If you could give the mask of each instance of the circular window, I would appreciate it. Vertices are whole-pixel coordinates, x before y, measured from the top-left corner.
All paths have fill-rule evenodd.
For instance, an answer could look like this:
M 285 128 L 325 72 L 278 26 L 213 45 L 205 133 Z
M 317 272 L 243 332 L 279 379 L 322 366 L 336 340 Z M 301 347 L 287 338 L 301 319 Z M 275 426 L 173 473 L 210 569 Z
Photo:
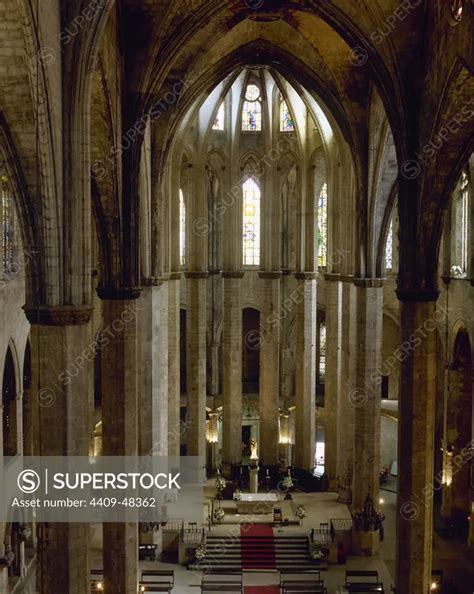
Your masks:
M 247 87 L 245 97 L 247 101 L 255 101 L 259 99 L 260 95 L 260 91 L 259 87 L 253 84 L 249 84 Z
M 452 17 L 453 17 L 455 21 L 459 22 L 462 18 L 465 6 L 465 0 L 452 0 L 450 1 L 451 9 Z

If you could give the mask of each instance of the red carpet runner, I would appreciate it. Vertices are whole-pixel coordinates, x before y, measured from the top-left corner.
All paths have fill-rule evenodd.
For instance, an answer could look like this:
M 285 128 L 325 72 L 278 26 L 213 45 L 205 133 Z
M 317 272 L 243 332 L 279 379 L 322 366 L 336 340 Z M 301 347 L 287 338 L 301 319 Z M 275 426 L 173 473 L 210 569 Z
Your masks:
M 242 569 L 276 569 L 275 548 L 272 526 L 261 524 L 243 524 L 241 527 L 241 557 Z M 267 594 L 273 594 L 274 590 L 270 590 Z M 246 594 L 250 591 L 246 588 Z
M 244 588 L 244 590 L 245 594 L 279 594 L 279 590 L 280 590 L 278 586 L 248 586 Z

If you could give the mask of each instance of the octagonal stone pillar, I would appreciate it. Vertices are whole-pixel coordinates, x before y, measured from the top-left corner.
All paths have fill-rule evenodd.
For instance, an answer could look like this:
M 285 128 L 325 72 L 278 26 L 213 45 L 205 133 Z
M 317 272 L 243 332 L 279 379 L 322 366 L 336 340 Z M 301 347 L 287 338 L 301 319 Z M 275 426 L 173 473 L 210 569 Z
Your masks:
M 35 452 L 42 456 L 88 456 L 92 405 L 92 364 L 95 348 L 90 329 L 91 308 L 87 306 L 82 307 L 66 306 L 49 307 L 45 306 L 31 307 L 26 306 L 25 312 L 31 325 L 32 373 L 31 398 L 32 414 L 35 419 Z M 90 589 L 89 542 L 89 525 L 80 523 L 38 523 L 38 541 L 37 545 L 38 561 L 37 590 L 40 594 L 56 594 L 61 591 L 70 594 L 80 594 Z
M 139 313 L 137 304 L 138 292 L 125 290 L 97 291 L 103 302 L 104 327 L 101 334 L 102 362 L 102 379 L 103 456 L 136 456 L 138 452 L 138 364 L 137 321 Z M 138 586 L 138 524 L 124 523 L 103 523 L 103 556 L 105 591 L 120 594 L 135 594 Z
M 399 414 L 397 524 L 397 554 L 396 565 L 397 591 L 413 594 L 426 594 L 429 590 L 431 578 L 433 502 L 434 438 L 436 363 L 436 293 L 399 291 L 398 295 L 401 302 L 401 384 Z
M 362 507 L 369 490 L 377 503 L 379 498 L 381 383 L 382 331 L 383 303 L 383 288 L 381 279 L 356 279 L 357 311 L 356 385 L 349 397 L 350 403 L 354 408 L 354 422 L 355 432 L 354 453 L 353 506 L 357 509 Z

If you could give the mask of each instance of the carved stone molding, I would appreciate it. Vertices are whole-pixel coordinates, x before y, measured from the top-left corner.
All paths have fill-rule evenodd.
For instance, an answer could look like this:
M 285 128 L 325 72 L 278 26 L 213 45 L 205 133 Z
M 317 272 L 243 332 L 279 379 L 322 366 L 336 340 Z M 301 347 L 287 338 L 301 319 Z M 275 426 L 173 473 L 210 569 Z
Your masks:
M 135 300 L 139 298 L 141 292 L 139 287 L 98 287 L 96 292 L 101 300 L 124 300 L 122 301 L 131 300 Z
M 243 278 L 244 276 L 244 272 L 238 271 L 222 271 L 222 276 L 223 278 L 232 279 L 236 279 Z
M 186 279 L 204 279 L 208 278 L 209 274 L 207 271 L 186 271 L 184 274 Z
M 439 294 L 439 290 L 423 289 L 397 289 L 396 292 L 398 299 L 403 302 L 426 302 L 437 301 Z
M 382 288 L 384 285 L 384 279 L 378 278 L 354 278 L 353 281 L 355 286 L 363 288 Z
M 316 280 L 318 276 L 318 272 L 296 272 L 294 276 L 298 280 Z
M 283 272 L 279 271 L 262 271 L 258 273 L 259 278 L 264 279 L 277 279 L 281 278 Z
M 32 324 L 43 326 L 56 326 L 85 325 L 90 321 L 93 310 L 92 306 L 31 306 L 25 305 L 23 309 L 28 320 Z

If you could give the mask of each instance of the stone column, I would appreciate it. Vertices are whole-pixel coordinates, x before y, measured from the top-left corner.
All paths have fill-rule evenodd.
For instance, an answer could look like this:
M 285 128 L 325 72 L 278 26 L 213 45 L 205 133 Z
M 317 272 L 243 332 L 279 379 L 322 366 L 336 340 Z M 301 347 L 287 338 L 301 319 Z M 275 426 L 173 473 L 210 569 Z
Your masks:
M 315 424 L 316 358 L 315 354 L 317 305 L 316 298 L 316 273 L 295 273 L 298 283 L 293 301 L 296 303 L 296 372 L 295 383 L 296 403 L 295 466 L 300 469 L 311 470 L 314 466 L 316 433 Z
M 342 478 L 338 475 L 337 468 L 338 440 L 337 436 L 341 383 L 341 340 L 342 318 L 342 285 L 339 274 L 325 274 L 326 330 L 326 359 L 325 382 L 325 414 L 326 418 L 325 431 L 325 472 L 331 479 Z
M 100 294 L 103 300 L 104 329 L 102 333 L 102 408 L 103 430 L 103 455 L 108 456 L 136 456 L 138 452 L 138 374 L 137 319 L 139 312 L 135 293 L 127 291 L 113 293 L 108 290 L 106 294 Z M 120 594 L 136 594 L 138 581 L 138 527 L 136 523 L 103 523 L 103 551 L 105 591 Z
M 341 310 L 341 376 L 338 405 L 337 428 L 337 474 L 341 483 L 347 486 L 352 486 L 354 454 L 354 408 L 351 398 L 355 384 L 357 346 L 356 339 L 356 288 L 353 283 L 353 279 L 345 277 L 341 289 L 342 305 Z
M 206 305 L 207 297 L 206 286 L 207 272 L 185 272 L 187 283 L 187 334 L 186 338 L 187 358 L 187 455 L 200 457 L 200 465 L 204 471 L 206 463 L 206 332 L 207 328 L 206 321 Z
M 168 456 L 168 450 L 168 284 L 167 280 L 146 279 L 149 286 L 143 289 L 137 303 L 138 315 L 138 334 L 140 338 L 138 343 L 140 367 L 138 400 L 139 428 L 139 451 L 141 455 Z
M 349 397 L 352 404 L 355 408 L 354 476 L 353 477 L 353 504 L 355 508 L 361 508 L 370 488 L 375 503 L 379 498 L 380 450 L 381 370 L 383 298 L 382 280 L 374 279 L 358 279 L 355 281 L 357 298 L 357 343 L 356 366 L 356 385 Z
M 241 461 L 242 425 L 242 319 L 241 286 L 243 272 L 223 272 L 224 290 L 223 319 L 223 375 L 223 463 L 226 468 Z
M 176 457 L 180 457 L 180 441 L 182 430 L 180 416 L 180 401 L 181 397 L 180 390 L 180 273 L 172 273 L 168 282 L 168 450 L 169 456 Z
M 433 502 L 434 426 L 436 362 L 436 318 L 435 303 L 437 293 L 413 293 L 399 290 L 398 295 L 401 302 L 401 389 L 399 409 L 397 528 L 397 591 L 413 594 L 426 594 L 429 590 L 431 578 Z
M 89 322 L 92 309 L 88 307 L 57 307 L 24 308 L 31 325 L 32 369 L 31 403 L 37 427 L 35 451 L 44 456 L 89 456 L 90 414 L 92 399 L 92 362 L 94 349 Z M 80 594 L 90 589 L 90 571 L 88 555 L 89 537 L 89 528 L 87 524 L 48 523 L 38 525 L 38 542 L 37 546 L 38 560 L 37 591 L 42 594 L 54 594 L 61 592 Z
M 281 273 L 277 272 L 259 272 L 263 306 L 260 318 L 260 443 L 258 449 L 260 461 L 265 465 L 276 465 L 278 460 L 279 408 L 279 355 L 280 333 L 280 281 Z

